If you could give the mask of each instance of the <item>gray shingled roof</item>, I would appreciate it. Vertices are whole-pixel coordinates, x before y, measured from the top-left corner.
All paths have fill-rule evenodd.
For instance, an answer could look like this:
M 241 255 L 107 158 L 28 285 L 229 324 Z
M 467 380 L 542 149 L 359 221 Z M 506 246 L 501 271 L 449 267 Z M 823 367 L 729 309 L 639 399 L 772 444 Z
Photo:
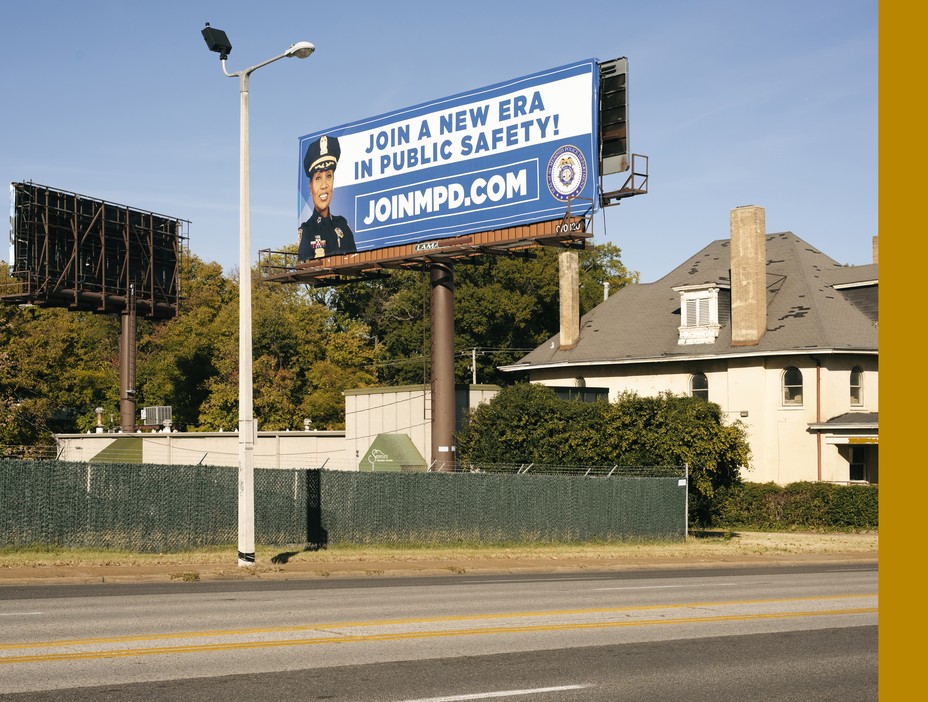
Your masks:
M 874 412 L 849 412 L 831 418 L 827 421 L 810 425 L 810 429 L 825 430 L 860 430 L 877 429 L 878 425 L 878 413 Z
M 878 266 L 874 264 L 851 266 L 843 266 L 834 272 L 832 279 L 832 284 L 837 285 L 848 285 L 865 283 L 877 280 L 878 276 Z
M 558 334 L 505 370 L 522 370 L 549 365 L 669 360 L 706 356 L 738 355 L 795 351 L 806 353 L 827 350 L 873 352 L 878 351 L 878 329 L 857 296 L 845 294 L 832 286 L 877 280 L 877 265 L 843 266 L 790 232 L 767 235 L 767 331 L 757 346 L 731 346 L 730 293 L 724 288 L 719 295 L 721 332 L 713 344 L 679 345 L 680 294 L 672 289 L 678 286 L 706 284 L 730 285 L 730 239 L 716 240 L 655 283 L 627 285 L 584 316 L 580 324 L 580 340 L 574 349 L 561 351 Z M 871 297 L 877 296 L 874 284 Z

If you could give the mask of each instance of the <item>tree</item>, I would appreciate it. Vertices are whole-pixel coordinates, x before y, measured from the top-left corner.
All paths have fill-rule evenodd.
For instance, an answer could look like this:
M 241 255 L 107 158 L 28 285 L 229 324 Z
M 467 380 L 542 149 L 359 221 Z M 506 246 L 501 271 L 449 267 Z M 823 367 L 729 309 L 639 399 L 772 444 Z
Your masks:
M 263 282 L 255 278 L 252 300 L 253 334 L 253 380 L 255 417 L 262 430 L 302 429 L 304 417 L 311 419 L 317 428 L 337 429 L 344 427 L 344 390 L 374 384 L 376 377 L 372 370 L 377 351 L 370 342 L 369 330 L 363 323 L 349 319 L 318 301 L 318 296 L 297 286 Z M 213 370 L 203 383 L 204 397 L 196 408 L 195 428 L 203 430 L 237 427 L 238 407 L 238 300 L 236 287 L 213 320 L 209 362 Z
M 232 282 L 224 276 L 221 265 L 214 262 L 205 262 L 192 254 L 183 259 L 180 275 L 182 298 L 178 315 L 170 320 L 155 322 L 140 320 L 136 379 L 138 403 L 142 406 L 171 405 L 173 425 L 179 429 L 193 428 L 198 424 L 201 407 L 207 400 L 212 389 L 211 381 L 228 368 L 219 369 L 217 351 L 225 346 L 237 344 L 236 320 L 234 306 L 237 302 L 237 290 Z M 237 422 L 224 427 L 235 427 Z
M 481 404 L 465 416 L 463 426 L 457 437 L 457 449 L 462 461 L 480 463 L 534 463 L 552 465 L 597 465 L 596 444 L 601 440 L 603 429 L 603 403 L 585 403 L 561 400 L 552 389 L 545 386 L 522 382 L 503 388 L 490 402 Z
M 455 264 L 455 374 L 457 382 L 470 382 L 472 355 L 476 352 L 478 382 L 506 385 L 514 382 L 510 375 L 498 371 L 498 366 L 513 363 L 556 333 L 559 328 L 559 248 L 541 247 L 507 256 L 484 255 Z M 429 378 L 430 283 L 428 271 L 399 271 L 383 279 L 346 285 L 332 291 L 327 301 L 335 310 L 365 322 L 371 330 L 373 343 L 380 348 L 379 380 L 389 384 L 427 383 Z M 603 283 L 609 282 L 612 291 L 637 281 L 639 274 L 628 271 L 621 262 L 620 249 L 612 244 L 602 244 L 580 253 L 581 314 L 602 302 Z
M 96 424 L 95 408 L 100 405 L 109 413 L 118 412 L 118 322 L 114 316 L 64 310 L 2 305 L 0 309 L 0 444 L 21 444 L 51 443 L 53 432 L 86 431 Z
M 456 439 L 461 460 L 476 463 L 533 463 L 555 465 L 598 466 L 607 465 L 689 467 L 691 504 L 690 509 L 695 521 L 706 521 L 712 508 L 712 498 L 719 488 L 740 482 L 740 469 L 749 463 L 750 451 L 743 425 L 739 422 L 727 424 L 719 406 L 701 399 L 664 393 L 656 397 L 642 397 L 627 392 L 612 403 L 587 403 L 559 399 L 552 389 L 538 385 L 522 383 L 505 388 L 492 400 L 471 411 Z
M 609 406 L 605 420 L 605 433 L 602 444 L 604 453 L 615 456 L 617 462 L 634 465 L 688 466 L 690 478 L 691 512 L 698 517 L 705 514 L 717 489 L 741 482 L 740 469 L 749 465 L 750 451 L 744 427 L 740 421 L 727 425 L 719 405 L 694 397 L 676 396 L 668 392 L 655 397 L 641 397 L 633 393 L 625 393 Z
M 52 433 L 89 430 L 96 422 L 95 407 L 103 407 L 105 417 L 119 417 L 119 315 L 99 315 L 65 310 L 0 305 L 0 443 L 17 445 L 52 441 Z M 296 285 L 269 284 L 255 279 L 253 301 L 254 414 L 262 429 L 300 429 L 308 416 L 319 429 L 344 427 L 344 390 L 376 383 L 375 363 L 379 352 L 366 325 L 324 305 L 324 296 Z M 223 274 L 221 266 L 190 255 L 182 260 L 180 275 L 182 297 L 179 315 L 168 320 L 139 319 L 136 394 L 138 405 L 171 405 L 174 425 L 179 430 L 236 429 L 238 416 L 238 281 Z M 14 284 L 4 264 L 0 270 L 0 284 Z
M 255 417 L 263 429 L 300 429 L 307 417 L 320 429 L 344 427 L 344 390 L 378 384 L 429 383 L 430 284 L 428 271 L 400 270 L 382 279 L 321 290 L 254 280 L 253 319 Z M 53 432 L 90 430 L 96 423 L 96 407 L 104 407 L 104 417 L 119 417 L 118 316 L 0 305 L 0 443 L 50 441 Z M 235 429 L 238 415 L 238 280 L 225 275 L 220 265 L 189 254 L 181 259 L 179 315 L 169 320 L 138 319 L 136 396 L 139 406 L 171 405 L 174 425 L 179 430 Z M 558 250 L 538 247 L 527 255 L 480 256 L 456 266 L 456 378 L 460 383 L 471 379 L 471 351 L 476 349 L 478 382 L 508 384 L 514 380 L 496 367 L 516 360 L 558 331 Z M 604 280 L 616 289 L 637 279 L 621 263 L 619 249 L 609 244 L 580 253 L 582 309 L 598 304 Z M 0 291 L 16 283 L 4 263 L 0 267 Z

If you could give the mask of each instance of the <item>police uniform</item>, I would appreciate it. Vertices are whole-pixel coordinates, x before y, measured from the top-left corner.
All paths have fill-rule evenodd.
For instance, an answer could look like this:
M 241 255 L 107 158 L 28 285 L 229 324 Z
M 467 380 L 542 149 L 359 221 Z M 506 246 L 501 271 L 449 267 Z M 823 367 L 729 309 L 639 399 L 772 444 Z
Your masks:
M 355 253 L 356 249 L 353 233 L 345 217 L 334 215 L 329 211 L 325 216 L 314 207 L 312 214 L 299 228 L 298 260 L 302 262 L 337 254 Z M 304 157 L 304 171 L 310 180 L 315 171 L 335 170 L 340 156 L 340 146 L 336 137 L 323 136 L 309 146 Z

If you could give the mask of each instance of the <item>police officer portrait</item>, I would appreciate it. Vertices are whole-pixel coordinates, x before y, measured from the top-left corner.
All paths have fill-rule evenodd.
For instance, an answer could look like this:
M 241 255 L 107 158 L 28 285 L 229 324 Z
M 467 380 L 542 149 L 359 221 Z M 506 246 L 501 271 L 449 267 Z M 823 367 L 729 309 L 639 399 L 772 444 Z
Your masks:
M 338 254 L 355 253 L 357 249 L 352 231 L 345 217 L 332 214 L 331 207 L 334 188 L 335 172 L 341 152 L 337 137 L 323 136 L 310 144 L 303 159 L 303 167 L 308 180 L 309 188 L 314 209 L 310 216 L 299 228 L 298 261 L 303 262 Z

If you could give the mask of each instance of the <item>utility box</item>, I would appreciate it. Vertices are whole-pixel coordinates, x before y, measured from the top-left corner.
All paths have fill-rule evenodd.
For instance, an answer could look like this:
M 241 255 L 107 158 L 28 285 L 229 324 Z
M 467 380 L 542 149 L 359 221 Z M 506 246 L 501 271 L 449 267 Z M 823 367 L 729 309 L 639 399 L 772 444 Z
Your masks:
M 404 472 L 425 472 L 428 466 L 408 435 L 404 434 L 391 434 L 383 433 L 378 435 L 365 455 L 361 460 L 358 467 L 361 472 L 381 471 Z
M 157 425 L 162 425 L 167 421 L 172 421 L 172 406 L 152 406 L 143 408 L 140 413 L 141 419 L 141 423 L 148 426 Z

